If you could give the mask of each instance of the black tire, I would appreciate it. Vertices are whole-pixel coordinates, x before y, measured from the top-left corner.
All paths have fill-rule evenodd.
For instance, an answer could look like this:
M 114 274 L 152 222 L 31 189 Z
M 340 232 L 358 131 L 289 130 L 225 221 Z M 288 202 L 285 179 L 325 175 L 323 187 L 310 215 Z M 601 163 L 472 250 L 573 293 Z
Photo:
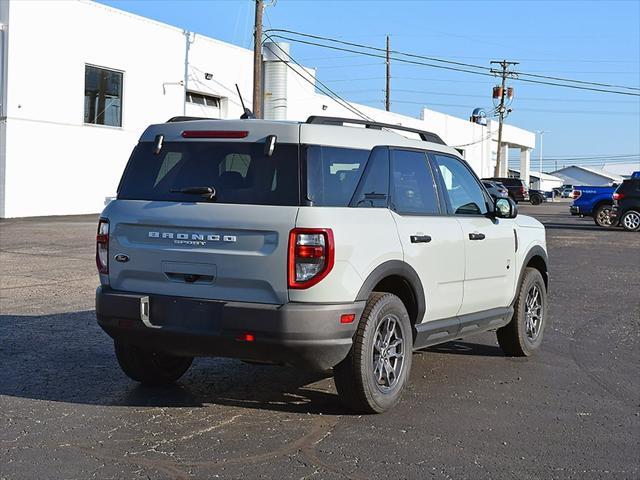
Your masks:
M 611 204 L 600 204 L 594 212 L 593 217 L 595 224 L 601 227 L 608 228 L 612 226 L 611 224 L 610 213 L 612 206 Z
M 149 351 L 136 346 L 120 342 L 115 342 L 115 351 L 118 362 L 121 368 L 126 375 L 132 379 L 143 384 L 159 386 L 170 385 L 176 382 L 189 368 L 193 361 L 193 357 L 180 357 L 158 352 Z
M 382 413 L 397 404 L 408 382 L 412 361 L 413 339 L 411 323 L 405 307 L 401 300 L 393 294 L 381 292 L 373 292 L 369 297 L 358 326 L 351 349 L 346 359 L 334 367 L 334 380 L 342 402 L 350 409 L 359 413 Z M 381 330 L 388 329 L 393 321 L 393 333 L 386 345 Z M 387 365 L 397 372 L 392 378 L 381 365 Z M 380 371 L 380 376 L 376 377 L 375 371 Z M 388 345 L 395 344 L 393 351 Z M 401 359 L 396 354 L 403 354 Z M 388 378 L 382 378 L 385 374 Z M 391 358 L 387 357 L 390 352 Z
M 543 201 L 542 197 L 539 195 L 532 195 L 530 198 L 530 203 L 533 205 L 540 205 Z
M 497 330 L 497 338 L 499 344 L 506 356 L 531 356 L 541 345 L 545 326 L 547 322 L 547 296 L 546 287 L 541 274 L 537 269 L 526 267 L 524 275 L 515 302 L 513 317 L 509 324 Z M 535 309 L 540 322 L 528 321 L 528 314 L 527 303 L 530 299 L 529 295 L 536 287 L 540 301 L 539 310 Z
M 629 210 L 622 215 L 620 219 L 620 224 L 625 230 L 635 232 L 640 231 L 640 211 L 634 210 Z

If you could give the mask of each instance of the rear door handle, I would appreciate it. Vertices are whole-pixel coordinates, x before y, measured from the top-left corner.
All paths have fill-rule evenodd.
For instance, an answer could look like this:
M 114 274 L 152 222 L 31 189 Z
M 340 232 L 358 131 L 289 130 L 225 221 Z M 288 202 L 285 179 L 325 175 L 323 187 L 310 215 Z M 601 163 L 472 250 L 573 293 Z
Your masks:
M 428 243 L 432 240 L 431 236 L 427 235 L 411 235 L 410 237 L 411 243 Z
M 485 239 L 485 234 L 477 232 L 471 232 L 473 233 L 469 233 L 469 239 L 472 240 L 481 240 Z

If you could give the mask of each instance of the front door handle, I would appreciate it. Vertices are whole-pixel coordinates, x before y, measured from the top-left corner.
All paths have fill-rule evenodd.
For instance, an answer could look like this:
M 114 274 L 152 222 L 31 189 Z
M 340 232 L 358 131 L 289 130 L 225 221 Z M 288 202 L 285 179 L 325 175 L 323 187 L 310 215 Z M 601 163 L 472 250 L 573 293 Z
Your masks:
M 485 239 L 485 234 L 477 232 L 471 232 L 473 233 L 469 233 L 469 239 L 472 240 L 481 240 Z
M 410 237 L 411 243 L 427 243 L 431 242 L 432 238 L 428 235 L 411 235 Z

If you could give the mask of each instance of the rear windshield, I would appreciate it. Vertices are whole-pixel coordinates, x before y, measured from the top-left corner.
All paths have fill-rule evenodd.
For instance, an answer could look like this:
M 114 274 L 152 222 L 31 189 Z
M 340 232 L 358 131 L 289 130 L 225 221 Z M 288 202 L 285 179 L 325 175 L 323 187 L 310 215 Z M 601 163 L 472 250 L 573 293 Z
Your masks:
M 220 142 L 165 142 L 159 154 L 153 152 L 154 142 L 139 142 L 130 159 L 120 184 L 118 195 L 119 199 L 187 202 L 206 201 L 206 197 L 174 191 L 194 187 L 212 187 L 216 191 L 215 202 L 220 203 L 270 205 L 300 205 L 298 146 L 278 143 L 271 157 L 264 155 L 264 143 Z

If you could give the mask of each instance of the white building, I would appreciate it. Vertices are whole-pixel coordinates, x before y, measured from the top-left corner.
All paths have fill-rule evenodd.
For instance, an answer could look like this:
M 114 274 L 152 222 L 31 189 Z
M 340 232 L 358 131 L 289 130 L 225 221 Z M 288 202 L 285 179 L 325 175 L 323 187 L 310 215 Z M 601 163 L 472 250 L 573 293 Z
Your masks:
M 572 185 L 605 186 L 611 186 L 613 183 L 620 184 L 623 180 L 622 176 L 611 173 L 601 170 L 597 170 L 582 166 L 572 165 L 552 172 L 553 175 L 562 179 L 565 184 Z
M 561 187 L 565 183 L 562 178 L 552 175 L 532 170 L 529 172 L 530 176 L 529 188 L 552 193 L 553 189 Z M 511 168 L 513 169 L 509 169 L 509 174 L 515 177 L 520 177 L 520 170 Z
M 238 118 L 242 111 L 235 84 L 239 87 L 247 107 L 251 108 L 252 51 L 86 0 L 48 1 L 0 0 L 0 217 L 95 213 L 102 209 L 105 197 L 114 195 L 121 174 L 131 151 L 145 127 L 181 115 L 221 118 Z M 287 58 L 284 51 L 265 51 L 265 114 L 272 118 L 304 120 L 311 115 L 356 117 L 355 113 L 315 90 L 315 69 L 281 64 Z M 354 104 L 359 111 L 377 121 L 420 128 L 438 133 L 449 145 L 456 146 L 480 176 L 492 176 L 497 148 L 497 124 L 492 121 L 486 126 L 426 109 L 417 119 Z M 528 179 L 530 151 L 535 145 L 535 134 L 506 124 L 503 134 L 503 152 L 507 156 L 510 148 L 519 148 L 522 174 Z

